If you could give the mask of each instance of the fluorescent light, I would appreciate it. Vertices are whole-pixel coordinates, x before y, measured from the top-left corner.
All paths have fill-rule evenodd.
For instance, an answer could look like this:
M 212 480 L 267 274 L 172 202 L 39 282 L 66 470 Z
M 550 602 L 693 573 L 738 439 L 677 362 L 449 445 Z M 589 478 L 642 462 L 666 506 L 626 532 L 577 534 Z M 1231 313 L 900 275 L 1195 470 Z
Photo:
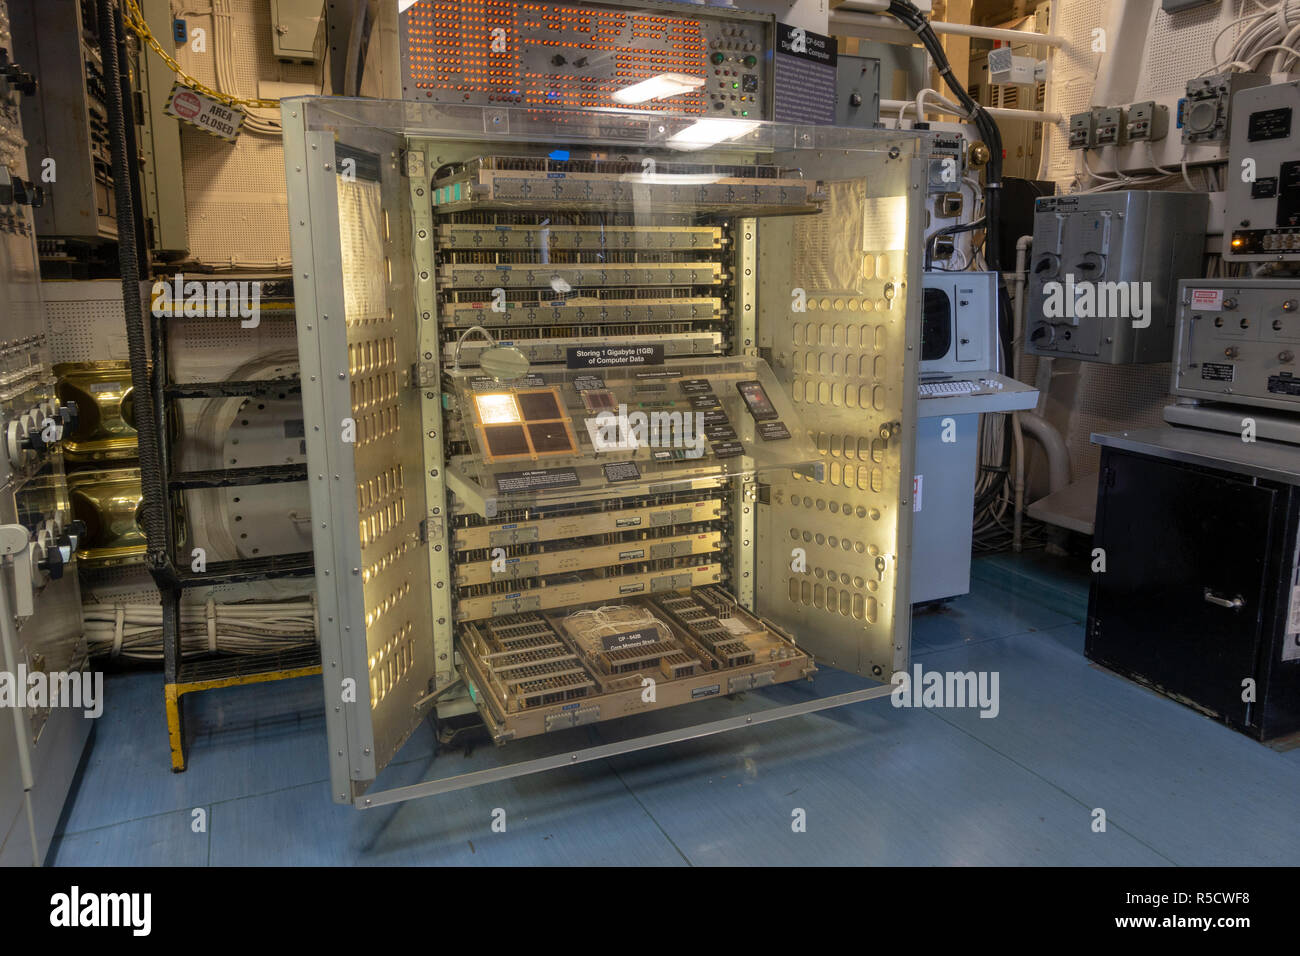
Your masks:
M 699 89 L 705 85 L 705 78 L 679 73 L 664 73 L 616 91 L 612 95 L 613 101 L 620 104 L 635 104 L 654 99 L 662 99 L 680 95 Z
M 718 118 L 704 118 L 670 137 L 667 141 L 669 145 L 679 149 L 688 150 L 703 149 L 725 141 L 739 138 L 759 126 L 757 121 Z

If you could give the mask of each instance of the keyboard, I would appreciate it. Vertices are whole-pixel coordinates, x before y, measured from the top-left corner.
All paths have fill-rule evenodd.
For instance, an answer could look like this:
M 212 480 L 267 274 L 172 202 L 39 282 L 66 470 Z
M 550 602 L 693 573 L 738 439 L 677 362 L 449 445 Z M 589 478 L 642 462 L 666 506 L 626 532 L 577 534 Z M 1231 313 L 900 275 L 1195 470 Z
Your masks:
M 981 384 L 968 380 L 948 380 L 933 382 L 923 382 L 918 385 L 918 397 L 925 398 L 958 395 L 966 395 L 980 390 Z
M 918 386 L 918 394 L 920 398 L 929 398 L 980 393 L 997 392 L 1004 388 L 1003 384 L 995 379 L 982 378 L 978 381 L 966 380 L 948 380 L 921 382 Z

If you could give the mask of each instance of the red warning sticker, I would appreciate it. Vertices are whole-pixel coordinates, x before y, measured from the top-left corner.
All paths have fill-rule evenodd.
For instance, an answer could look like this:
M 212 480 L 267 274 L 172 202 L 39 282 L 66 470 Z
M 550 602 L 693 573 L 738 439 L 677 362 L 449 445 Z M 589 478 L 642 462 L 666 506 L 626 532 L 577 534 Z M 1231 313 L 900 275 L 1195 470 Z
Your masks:
M 1219 289 L 1208 289 L 1196 288 L 1189 291 L 1191 295 L 1190 304 L 1192 309 L 1198 311 L 1222 311 L 1223 305 L 1223 291 Z

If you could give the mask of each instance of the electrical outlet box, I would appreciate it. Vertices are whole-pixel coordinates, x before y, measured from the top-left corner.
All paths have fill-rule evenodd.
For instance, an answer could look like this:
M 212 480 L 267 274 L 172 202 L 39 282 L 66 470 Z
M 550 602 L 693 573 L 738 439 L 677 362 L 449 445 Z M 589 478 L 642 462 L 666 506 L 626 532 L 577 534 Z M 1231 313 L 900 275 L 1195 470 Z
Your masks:
M 996 47 L 989 51 L 988 58 L 989 82 L 996 84 L 1032 85 L 1036 82 L 1035 69 L 1037 62 L 1033 56 L 1021 56 L 1013 54 L 1012 47 Z
M 1096 136 L 1096 146 L 1117 146 L 1124 145 L 1126 141 L 1125 110 L 1121 107 L 1108 107 L 1100 110 L 1097 117 Z
M 1162 140 L 1167 136 L 1169 113 L 1168 107 L 1158 104 L 1153 101 L 1145 101 L 1132 104 L 1128 109 L 1126 130 L 1128 142 L 1149 141 L 1153 142 Z
M 1227 73 L 1191 79 L 1186 83 L 1186 97 L 1181 109 L 1182 143 L 1187 144 L 1218 142 L 1225 142 L 1229 139 L 1231 102 L 1237 91 L 1267 84 L 1268 78 L 1260 74 L 1248 73 Z
M 1096 146 L 1098 110 L 1088 111 L 1071 115 L 1069 122 L 1068 149 L 1088 149 Z
M 299 62 L 317 62 L 323 57 L 325 32 L 322 0 L 271 0 L 272 46 L 276 59 Z

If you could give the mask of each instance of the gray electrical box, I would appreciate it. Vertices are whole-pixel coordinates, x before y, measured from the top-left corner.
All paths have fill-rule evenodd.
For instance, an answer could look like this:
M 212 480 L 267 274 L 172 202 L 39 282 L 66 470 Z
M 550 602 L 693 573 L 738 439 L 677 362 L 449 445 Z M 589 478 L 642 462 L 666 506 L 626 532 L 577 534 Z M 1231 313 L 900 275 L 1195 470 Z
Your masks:
M 107 93 L 93 4 L 54 5 L 33 0 L 18 0 L 11 9 L 14 48 L 23 52 L 23 65 L 37 75 L 40 82 L 33 95 L 23 97 L 21 114 L 27 140 L 28 162 L 45 187 L 45 202 L 34 211 L 35 226 L 42 239 L 62 239 L 95 244 L 117 241 L 116 187 L 109 139 Z M 122 68 L 130 73 L 133 88 L 141 94 L 134 102 L 141 196 L 148 247 L 160 252 L 183 253 L 189 249 L 178 121 L 164 112 L 175 77 L 153 50 L 143 51 L 133 33 L 127 32 L 128 57 Z M 166 0 L 140 0 L 141 8 L 157 33 L 171 19 Z
M 1032 261 L 1030 266 L 1027 353 L 1114 364 L 1169 361 L 1172 351 L 1178 280 L 1201 275 L 1209 197 L 1200 193 L 1139 191 L 1131 190 L 1072 196 L 1043 197 L 1037 200 Z
M 1240 261 L 1283 261 L 1300 259 L 1300 81 L 1245 89 L 1234 98 L 1225 223 L 1229 238 L 1224 247 L 1224 259 Z
M 323 54 L 324 42 L 323 0 L 271 0 L 272 40 L 273 53 L 278 59 L 303 62 L 318 62 Z
M 1182 130 L 1182 143 L 1187 144 L 1225 141 L 1229 137 L 1232 100 L 1238 91 L 1267 83 L 1267 77 L 1253 73 L 1227 73 L 1193 78 L 1185 86 L 1186 95 L 1179 105 L 1179 124 Z
M 1172 383 L 1173 393 L 1183 397 L 1295 411 L 1300 410 L 1300 374 L 1297 370 L 1297 354 L 1300 350 L 1300 280 L 1195 279 L 1180 283 L 1177 340 Z
M 873 128 L 879 120 L 880 86 L 881 69 L 879 60 L 871 57 L 845 55 L 841 53 L 838 58 L 836 88 L 836 125 L 842 127 Z

